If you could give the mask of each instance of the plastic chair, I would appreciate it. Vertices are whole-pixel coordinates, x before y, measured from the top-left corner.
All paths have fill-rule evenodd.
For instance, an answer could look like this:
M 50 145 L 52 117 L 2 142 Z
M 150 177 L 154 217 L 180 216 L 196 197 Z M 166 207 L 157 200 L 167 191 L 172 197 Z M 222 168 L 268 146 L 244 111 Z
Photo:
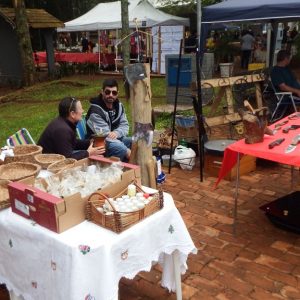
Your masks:
M 12 146 L 28 144 L 35 144 L 35 143 L 32 137 L 29 132 L 26 128 L 21 128 L 21 129 L 12 135 L 7 139 L 7 144 L 8 146 Z
M 81 120 L 77 123 L 76 130 L 77 137 L 81 140 L 87 139 L 86 138 L 87 133 L 86 124 L 86 115 L 83 115 Z

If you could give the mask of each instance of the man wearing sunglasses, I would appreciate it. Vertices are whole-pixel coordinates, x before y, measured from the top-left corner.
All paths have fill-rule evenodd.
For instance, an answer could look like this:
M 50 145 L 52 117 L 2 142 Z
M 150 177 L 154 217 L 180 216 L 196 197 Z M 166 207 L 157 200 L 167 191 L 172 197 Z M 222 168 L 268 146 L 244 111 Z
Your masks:
M 105 156 L 109 157 L 112 156 L 119 157 L 122 161 L 126 161 L 129 159 L 131 151 L 131 143 L 132 139 L 128 136 L 129 126 L 124 107 L 118 99 L 118 84 L 116 80 L 112 79 L 106 79 L 103 84 L 101 93 L 90 101 L 91 104 L 86 117 L 87 123 L 87 136 L 89 137 L 93 134 L 97 134 L 101 133 L 106 136 L 105 142 L 106 148 Z
M 76 138 L 76 124 L 81 120 L 83 111 L 82 106 L 80 101 L 72 97 L 65 97 L 59 104 L 59 116 L 50 122 L 42 134 L 38 142 L 43 148 L 43 153 L 52 153 L 64 155 L 66 157 L 70 158 L 80 159 L 94 155 L 99 155 L 104 153 L 105 151 L 104 147 L 92 147 L 92 141 L 88 140 L 80 140 Z

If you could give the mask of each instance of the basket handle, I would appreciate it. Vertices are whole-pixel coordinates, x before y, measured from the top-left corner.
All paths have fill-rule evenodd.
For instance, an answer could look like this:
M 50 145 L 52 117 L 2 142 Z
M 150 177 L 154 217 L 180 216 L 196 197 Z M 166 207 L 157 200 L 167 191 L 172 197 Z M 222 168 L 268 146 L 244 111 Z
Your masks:
M 147 193 L 141 188 L 139 184 L 138 184 L 136 179 L 132 180 L 129 184 L 129 185 L 132 184 L 136 186 L 137 191 L 144 193 Z M 127 189 L 126 187 L 125 189 L 124 189 L 119 193 L 114 197 L 117 197 L 121 195 L 124 194 Z M 146 194 L 152 195 L 156 193 L 154 193 L 148 193 Z
M 96 192 L 92 193 L 89 197 L 88 200 L 88 203 L 92 197 L 95 196 L 100 196 L 104 198 L 106 201 L 107 199 L 107 201 L 115 213 L 116 211 L 116 210 L 114 206 L 109 199 L 107 195 L 101 192 Z

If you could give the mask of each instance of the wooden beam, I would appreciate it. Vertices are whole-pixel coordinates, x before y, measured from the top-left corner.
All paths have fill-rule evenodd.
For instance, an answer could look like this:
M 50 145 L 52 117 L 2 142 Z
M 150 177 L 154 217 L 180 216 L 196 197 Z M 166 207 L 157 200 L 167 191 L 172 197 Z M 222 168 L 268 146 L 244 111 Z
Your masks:
M 214 87 L 231 86 L 237 82 L 238 81 L 250 83 L 262 82 L 265 79 L 259 75 L 261 74 L 252 74 L 250 75 L 238 76 L 222 78 L 217 78 L 201 80 L 201 85 L 205 84 L 206 83 L 211 86 Z M 196 91 L 197 89 L 197 84 L 196 82 L 192 82 L 191 87 L 192 91 Z
M 205 119 L 205 120 L 210 127 L 218 125 L 227 124 L 231 122 L 238 121 L 242 120 L 241 119 L 238 113 L 233 113 L 231 114 L 225 115 L 208 118 Z

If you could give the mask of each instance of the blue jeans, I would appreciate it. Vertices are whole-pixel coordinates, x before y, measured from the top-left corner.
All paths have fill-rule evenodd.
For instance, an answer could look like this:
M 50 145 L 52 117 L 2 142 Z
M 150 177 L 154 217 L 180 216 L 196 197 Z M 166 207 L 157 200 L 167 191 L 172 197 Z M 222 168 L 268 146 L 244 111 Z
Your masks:
M 120 161 L 126 161 L 127 159 L 126 157 L 128 149 L 131 149 L 132 139 L 131 137 L 124 137 L 122 138 L 113 140 L 115 139 L 113 139 L 107 138 L 105 142 L 106 148 L 105 156 L 108 157 L 113 156 L 118 157 L 122 160 Z

